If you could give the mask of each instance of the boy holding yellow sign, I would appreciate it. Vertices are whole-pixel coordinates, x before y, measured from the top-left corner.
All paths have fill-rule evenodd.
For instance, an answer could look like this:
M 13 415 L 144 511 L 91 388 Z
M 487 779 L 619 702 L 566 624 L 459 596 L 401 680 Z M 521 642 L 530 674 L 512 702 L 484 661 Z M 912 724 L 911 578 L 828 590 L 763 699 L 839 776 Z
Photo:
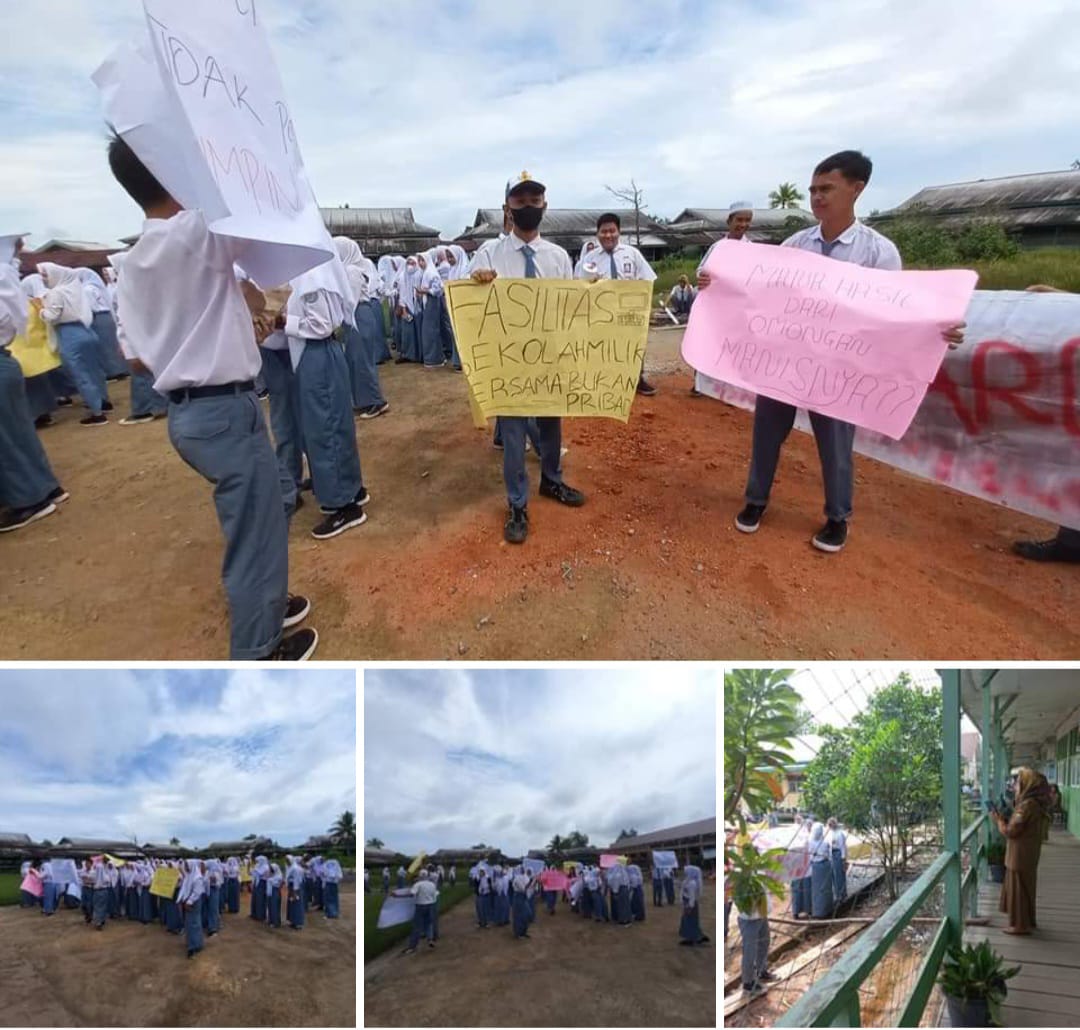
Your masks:
M 475 282 L 490 283 L 497 277 L 522 278 L 573 279 L 573 269 L 569 256 L 564 249 L 540 237 L 539 227 L 547 206 L 545 186 L 524 170 L 506 184 L 504 211 L 512 219 L 513 229 L 507 236 L 474 256 L 471 275 Z M 521 544 L 527 539 L 529 483 L 525 465 L 525 443 L 528 419 L 522 416 L 501 416 L 500 421 L 503 450 L 504 479 L 508 496 L 509 513 L 504 528 L 504 537 L 508 543 Z M 585 503 L 585 494 L 563 483 L 560 465 L 561 445 L 561 419 L 557 417 L 538 417 L 541 470 L 539 493 L 567 506 L 578 507 Z

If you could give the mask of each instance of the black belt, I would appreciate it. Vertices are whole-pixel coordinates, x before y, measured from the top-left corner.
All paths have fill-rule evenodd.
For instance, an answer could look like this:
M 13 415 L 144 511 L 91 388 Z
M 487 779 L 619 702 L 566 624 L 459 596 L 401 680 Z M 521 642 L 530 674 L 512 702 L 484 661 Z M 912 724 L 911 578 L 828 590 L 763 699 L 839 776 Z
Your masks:
M 168 396 L 171 402 L 179 404 L 185 400 L 244 393 L 253 391 L 255 387 L 254 381 L 249 380 L 227 384 L 185 388 L 169 391 Z

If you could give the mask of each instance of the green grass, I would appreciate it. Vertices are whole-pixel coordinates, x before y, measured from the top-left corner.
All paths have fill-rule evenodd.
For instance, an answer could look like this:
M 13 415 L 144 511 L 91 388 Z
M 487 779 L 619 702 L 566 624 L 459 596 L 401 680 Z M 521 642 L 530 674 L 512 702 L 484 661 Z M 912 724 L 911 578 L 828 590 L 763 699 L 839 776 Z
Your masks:
M 22 878 L 17 872 L 0 872 L 0 906 L 18 904 L 20 900 L 20 885 Z
M 965 265 L 961 262 L 955 267 L 972 267 L 980 274 L 978 288 L 984 290 L 1021 290 L 1036 284 L 1043 284 L 1074 292 L 1080 292 L 1080 249 L 1060 248 L 1048 248 L 1039 250 L 1023 251 L 1013 258 L 991 261 L 980 261 Z M 665 258 L 653 265 L 658 277 L 654 285 L 654 299 L 667 294 L 678 280 L 680 275 L 686 274 L 693 283 L 700 258 L 689 258 Z M 909 269 L 928 268 L 932 266 L 920 264 L 908 264 Z
M 407 938 L 411 930 L 411 924 L 404 924 L 380 930 L 376 928 L 380 909 L 386 896 L 381 891 L 381 883 L 371 894 L 364 894 L 364 961 L 367 963 L 391 947 Z M 439 895 L 439 910 L 440 914 L 462 901 L 472 896 L 471 886 L 466 879 L 464 883 L 460 880 L 452 887 L 444 883 Z

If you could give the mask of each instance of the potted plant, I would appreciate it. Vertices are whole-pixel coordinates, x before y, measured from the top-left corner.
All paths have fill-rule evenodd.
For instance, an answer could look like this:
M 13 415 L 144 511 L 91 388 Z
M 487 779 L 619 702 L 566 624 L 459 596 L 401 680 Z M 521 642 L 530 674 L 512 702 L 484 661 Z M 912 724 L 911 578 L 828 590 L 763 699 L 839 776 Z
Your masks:
M 988 864 L 990 881 L 996 883 L 1004 882 L 1006 843 L 1002 837 L 995 835 L 989 842 L 985 849 L 985 854 Z
M 1004 968 L 1003 957 L 992 950 L 988 942 L 983 941 L 976 945 L 970 943 L 962 947 L 952 946 L 944 959 L 938 981 L 946 997 L 951 1027 L 988 1027 L 1001 1025 L 1001 1005 L 1007 994 L 1006 981 L 1020 972 L 1020 967 Z

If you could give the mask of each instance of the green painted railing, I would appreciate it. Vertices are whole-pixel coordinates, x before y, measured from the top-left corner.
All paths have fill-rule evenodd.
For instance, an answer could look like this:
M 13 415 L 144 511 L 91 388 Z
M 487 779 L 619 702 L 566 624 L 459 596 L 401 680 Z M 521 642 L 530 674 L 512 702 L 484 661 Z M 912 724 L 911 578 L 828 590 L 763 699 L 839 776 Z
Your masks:
M 962 872 L 960 852 L 944 851 L 931 865 L 855 943 L 777 1022 L 777 1026 L 800 1027 L 860 1027 L 859 988 L 914 917 L 936 887 Z M 945 953 L 959 927 L 950 921 L 948 913 L 942 917 L 916 978 L 911 994 L 896 1025 L 903 1027 L 917 1027 L 932 991 Z M 969 852 L 969 867 L 960 884 L 961 906 L 968 899 L 972 913 L 977 900 L 980 871 L 986 862 L 980 849 L 986 838 L 987 816 L 983 813 L 960 837 L 960 848 Z

